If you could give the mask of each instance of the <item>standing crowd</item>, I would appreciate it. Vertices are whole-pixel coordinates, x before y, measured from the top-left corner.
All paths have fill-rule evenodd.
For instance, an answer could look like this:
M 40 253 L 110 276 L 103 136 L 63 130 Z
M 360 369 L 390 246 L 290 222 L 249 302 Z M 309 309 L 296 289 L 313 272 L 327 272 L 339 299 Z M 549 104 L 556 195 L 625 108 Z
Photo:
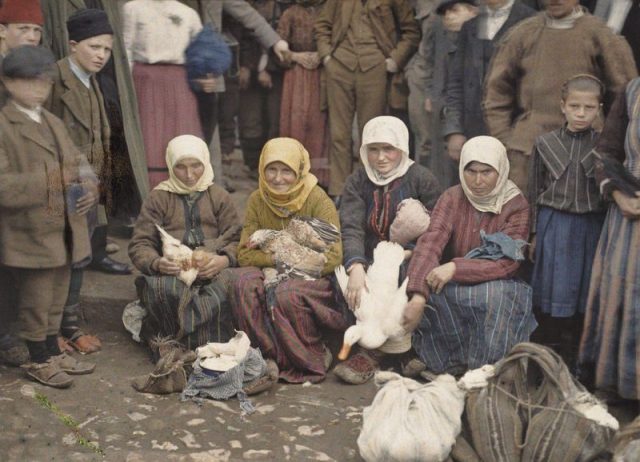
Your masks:
M 278 380 L 296 383 L 323 381 L 334 362 L 327 333 L 343 334 L 368 307 L 368 269 L 386 257 L 376 250 L 383 241 L 394 241 L 404 251 L 397 284 L 405 282 L 407 301 L 401 308 L 402 338 L 384 340 L 379 348 L 368 348 L 361 332 L 359 349 L 332 369 L 344 383 L 362 384 L 387 364 L 410 376 L 456 375 L 500 360 L 517 344 L 532 339 L 556 348 L 575 373 L 607 399 L 640 399 L 640 368 L 637 357 L 640 339 L 640 201 L 640 3 L 636 0 L 600 0 L 582 6 L 577 0 L 433 0 L 127 0 L 4 0 L 0 9 L 0 299 L 0 359 L 23 367 L 30 378 L 52 387 L 70 387 L 73 375 L 90 374 L 96 366 L 73 354 L 100 351 L 101 341 L 81 328 L 81 288 L 85 267 L 115 274 L 130 274 L 132 267 L 109 258 L 108 222 L 116 216 L 137 216 L 128 252 L 139 274 L 135 285 L 144 312 L 141 336 L 161 361 L 169 343 L 186 352 L 210 342 L 227 342 L 238 328 L 266 358 L 268 373 L 245 387 L 248 393 L 264 390 Z M 257 182 L 242 219 L 231 200 L 233 185 L 225 173 L 238 138 L 249 175 Z M 185 267 L 166 253 L 162 231 L 195 252 Z M 347 284 L 340 289 L 333 271 L 343 265 Z M 198 272 L 191 286 L 178 277 L 190 268 Z M 428 217 L 428 228 L 415 232 L 419 217 Z

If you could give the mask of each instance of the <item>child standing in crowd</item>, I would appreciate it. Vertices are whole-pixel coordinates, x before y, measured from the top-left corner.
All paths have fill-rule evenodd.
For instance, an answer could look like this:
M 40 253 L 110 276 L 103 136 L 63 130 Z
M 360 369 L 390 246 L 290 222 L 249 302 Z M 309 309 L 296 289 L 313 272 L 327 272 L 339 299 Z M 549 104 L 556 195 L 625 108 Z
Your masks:
M 282 38 L 290 43 L 293 67 L 284 73 L 282 100 L 280 111 L 280 136 L 295 138 L 308 149 L 311 161 L 311 171 L 318 179 L 319 184 L 325 187 L 329 185 L 328 131 L 326 115 L 321 108 L 319 59 L 313 35 L 313 26 L 324 0 L 296 0 L 294 5 L 284 12 L 279 22 L 278 33 Z
M 51 90 L 54 59 L 50 52 L 41 47 L 25 46 L 11 51 L 4 59 L 2 67 L 2 79 L 11 98 L 0 114 L 0 264 L 7 267 L 16 283 L 21 337 L 26 340 L 31 362 L 24 366 L 29 376 L 42 384 L 59 388 L 69 387 L 73 381 L 67 374 L 85 374 L 93 371 L 95 365 L 80 362 L 60 351 L 57 342 L 57 336 L 69 287 L 70 265 L 90 258 L 86 213 L 97 203 L 97 181 L 85 158 L 76 148 L 62 122 L 42 107 Z
M 90 213 L 89 229 L 91 237 L 93 268 L 112 274 L 127 274 L 131 272 L 129 265 L 112 260 L 107 253 L 107 218 L 106 207 L 111 207 L 112 159 L 109 140 L 111 133 L 103 96 L 95 76 L 109 61 L 113 44 L 113 31 L 105 12 L 97 9 L 82 9 L 72 14 L 67 21 L 70 55 L 57 62 L 53 88 L 47 108 L 64 122 L 75 145 L 89 161 L 94 171 L 99 177 L 101 190 L 100 205 Z M 61 334 L 65 340 L 61 340 L 61 347 L 70 349 L 69 343 L 81 353 L 90 353 L 100 350 L 101 343 L 96 336 L 84 334 L 79 325 L 79 313 L 80 293 L 83 281 L 83 268 L 73 266 L 69 294 L 64 310 Z
M 533 235 L 530 255 L 535 264 L 532 277 L 533 303 L 545 315 L 553 318 L 550 342 L 560 344 L 560 352 L 569 363 L 573 361 L 582 319 L 586 304 L 592 265 L 604 217 L 604 207 L 594 177 L 596 153 L 592 150 L 599 135 L 593 127 L 601 108 L 604 91 L 603 84 L 593 75 L 581 74 L 571 78 L 563 85 L 561 93 L 561 109 L 567 122 L 563 127 L 538 137 L 533 150 L 529 192 L 532 215 L 532 225 Z

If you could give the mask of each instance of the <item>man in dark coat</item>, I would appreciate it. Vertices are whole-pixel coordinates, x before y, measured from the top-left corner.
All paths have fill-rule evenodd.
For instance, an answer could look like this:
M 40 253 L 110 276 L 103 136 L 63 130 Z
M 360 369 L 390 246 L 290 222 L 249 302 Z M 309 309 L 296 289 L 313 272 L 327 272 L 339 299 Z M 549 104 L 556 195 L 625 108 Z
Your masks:
M 507 30 L 520 21 L 536 13 L 533 9 L 523 4 L 518 0 L 485 0 L 478 16 L 470 20 L 463 25 L 458 37 L 457 49 L 452 60 L 446 87 L 445 118 L 443 133 L 447 140 L 447 148 L 450 156 L 455 160 L 459 159 L 461 147 L 468 138 L 488 134 L 482 112 L 482 89 L 485 77 L 493 51 L 493 45 L 498 42 Z

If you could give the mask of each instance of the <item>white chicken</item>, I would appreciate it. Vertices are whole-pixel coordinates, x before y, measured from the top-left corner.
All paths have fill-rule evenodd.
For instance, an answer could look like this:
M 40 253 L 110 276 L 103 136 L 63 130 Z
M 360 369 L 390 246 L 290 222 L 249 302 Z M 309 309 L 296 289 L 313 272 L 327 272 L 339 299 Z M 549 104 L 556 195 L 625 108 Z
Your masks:
M 406 335 L 402 322 L 403 311 L 408 299 L 406 292 L 408 278 L 398 287 L 399 270 L 404 258 L 404 248 L 398 244 L 382 240 L 375 248 L 373 254 L 373 262 L 369 267 L 366 274 L 366 288 L 362 289 L 359 307 L 354 310 L 356 324 L 350 327 L 345 331 L 342 348 L 338 356 L 340 360 L 346 360 L 352 347 L 356 343 L 367 349 L 376 349 L 383 345 L 388 339 L 398 339 Z M 340 266 L 334 270 L 343 295 L 347 292 L 348 276 L 344 267 Z
M 169 234 L 156 223 L 156 227 L 161 235 L 162 247 L 162 255 L 173 262 L 177 263 L 181 267 L 181 271 L 177 277 L 189 288 L 195 280 L 198 274 L 198 269 L 193 260 L 193 250 L 181 243 L 182 242 Z

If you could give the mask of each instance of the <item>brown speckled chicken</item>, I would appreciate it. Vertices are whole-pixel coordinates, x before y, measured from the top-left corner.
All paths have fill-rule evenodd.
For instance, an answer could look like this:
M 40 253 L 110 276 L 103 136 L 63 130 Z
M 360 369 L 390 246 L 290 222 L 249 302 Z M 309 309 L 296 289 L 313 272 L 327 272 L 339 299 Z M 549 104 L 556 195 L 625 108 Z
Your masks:
M 272 254 L 276 263 L 276 268 L 264 268 L 266 297 L 269 308 L 273 309 L 275 301 L 274 289 L 279 282 L 291 278 L 309 280 L 318 279 L 327 260 L 324 254 L 340 237 L 340 233 L 336 226 L 316 218 L 302 217 L 296 217 L 290 221 L 286 228 L 280 231 L 264 229 L 255 231 L 248 240 L 247 247 L 252 248 L 259 248 L 264 251 Z

